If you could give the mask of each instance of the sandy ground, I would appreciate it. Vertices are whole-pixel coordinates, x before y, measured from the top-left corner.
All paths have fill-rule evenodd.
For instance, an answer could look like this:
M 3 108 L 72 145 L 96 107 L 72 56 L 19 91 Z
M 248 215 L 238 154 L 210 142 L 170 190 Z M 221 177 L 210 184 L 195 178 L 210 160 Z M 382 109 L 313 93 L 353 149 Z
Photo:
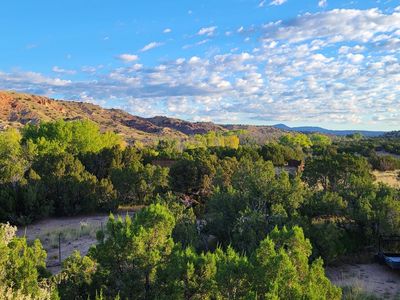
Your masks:
M 355 286 L 368 293 L 374 294 L 376 296 L 383 299 L 400 299 L 400 271 L 395 271 L 386 266 L 375 263 L 371 263 L 369 264 L 349 264 L 336 267 L 328 267 L 326 270 L 327 275 L 334 284 L 342 287 L 347 286 Z
M 376 178 L 376 182 L 381 182 L 395 188 L 400 188 L 400 180 L 398 177 L 400 170 L 390 171 L 386 171 L 386 172 L 374 170 L 372 173 Z
M 62 239 L 61 246 L 61 258 L 62 262 L 66 258 L 71 255 L 74 250 L 79 250 L 82 255 L 86 255 L 90 247 L 90 246 L 96 243 L 96 232 L 106 225 L 109 216 L 105 214 L 103 215 L 82 216 L 66 218 L 53 218 L 42 220 L 36 223 L 18 229 L 17 235 L 22 236 L 26 235 L 28 241 L 39 239 L 47 253 L 47 264 L 50 271 L 56 273 L 60 271 L 58 240 L 58 235 L 60 232 L 66 236 Z M 86 230 L 84 231 L 81 230 L 82 226 L 85 226 Z M 121 214 L 125 216 L 126 212 Z

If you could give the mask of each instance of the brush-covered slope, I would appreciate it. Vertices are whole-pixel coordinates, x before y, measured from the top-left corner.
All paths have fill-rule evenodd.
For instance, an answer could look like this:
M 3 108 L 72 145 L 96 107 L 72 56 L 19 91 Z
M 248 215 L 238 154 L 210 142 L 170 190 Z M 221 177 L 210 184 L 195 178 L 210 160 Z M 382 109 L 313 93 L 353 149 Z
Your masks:
M 128 141 L 139 140 L 145 142 L 162 138 L 173 138 L 184 139 L 191 135 L 198 134 L 204 134 L 210 131 L 224 132 L 230 130 L 238 130 L 243 129 L 248 132 L 248 138 L 252 138 L 256 141 L 261 141 L 275 138 L 280 136 L 283 131 L 270 126 L 225 125 L 220 125 L 209 122 L 190 122 L 174 118 L 159 116 L 149 118 L 145 118 L 132 115 L 122 110 L 116 109 L 106 109 L 94 104 L 81 102 L 57 100 L 41 96 L 13 92 L 11 91 L 0 91 L 0 130 L 9 127 L 19 128 L 29 123 L 37 124 L 44 121 L 88 119 L 98 124 L 102 130 L 112 131 L 122 135 Z
M 120 134 L 129 141 L 134 140 L 149 141 L 161 137 L 168 136 L 174 138 L 184 138 L 186 135 L 178 131 L 157 126 L 143 118 L 132 115 L 124 111 L 116 109 L 105 109 L 95 104 L 79 102 L 56 100 L 41 96 L 9 92 L 0 91 L 0 128 L 13 127 L 19 128 L 29 123 L 36 124 L 43 121 L 52 121 L 62 119 L 67 120 L 88 119 L 98 124 L 102 130 L 106 130 L 113 131 Z

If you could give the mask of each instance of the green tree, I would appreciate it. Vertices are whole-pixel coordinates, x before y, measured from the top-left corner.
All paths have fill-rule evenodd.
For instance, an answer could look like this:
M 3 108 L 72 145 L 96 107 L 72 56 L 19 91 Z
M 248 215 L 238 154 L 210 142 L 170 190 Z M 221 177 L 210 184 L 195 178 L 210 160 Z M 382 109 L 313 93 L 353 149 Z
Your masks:
M 292 148 L 291 146 L 274 143 L 268 143 L 260 148 L 260 153 L 264 160 L 271 161 L 276 166 L 283 166 L 290 160 L 302 160 L 304 155 L 303 151 L 298 147 Z
M 144 166 L 138 161 L 130 163 L 127 167 L 121 168 L 116 168 L 111 171 L 111 179 L 118 192 L 119 197 L 122 203 L 129 204 L 147 204 L 150 200 L 154 198 L 157 193 L 161 193 L 164 189 L 168 187 L 168 169 L 148 164 Z
M 78 251 L 74 251 L 63 263 L 61 273 L 56 276 L 56 278 L 59 294 L 62 299 L 86 300 L 90 297 L 92 284 L 94 275 L 96 271 L 96 264 L 90 257 L 86 256 L 82 257 Z
M 283 150 L 284 146 L 276 143 L 269 143 L 261 147 L 260 153 L 264 159 L 264 160 L 271 161 L 274 165 L 275 166 L 283 166 L 286 162 L 285 155 Z
M 298 227 L 294 227 L 290 229 L 282 228 L 282 230 L 274 229 L 266 239 L 262 241 L 253 258 L 253 265 L 256 267 L 253 273 L 254 287 L 257 294 L 268 299 L 341 299 L 341 290 L 333 286 L 325 276 L 321 260 L 315 260 L 310 266 L 308 262 L 311 252 L 311 244 L 304 236 L 302 229 Z
M 164 268 L 159 268 L 157 285 L 155 291 L 155 299 L 215 299 L 218 293 L 215 279 L 215 275 L 217 270 L 215 257 L 212 253 L 198 254 L 191 248 L 181 249 L 179 246 L 174 248 L 170 258 Z
M 326 155 L 319 157 L 314 157 L 307 160 L 305 165 L 305 169 L 303 173 L 303 177 L 310 186 L 316 187 L 320 185 L 326 190 L 337 192 L 348 190 L 351 190 L 356 182 L 367 184 L 372 183 L 373 178 L 370 172 L 370 166 L 365 158 L 353 155 L 345 154 L 332 154 L 330 155 Z
M 332 142 L 331 138 L 326 135 L 315 133 L 314 133 L 309 136 L 311 142 L 313 146 L 324 148 L 331 145 L 332 143 Z
M 160 158 L 169 159 L 174 159 L 178 158 L 178 157 L 181 152 L 180 146 L 178 141 L 177 140 L 169 139 L 164 139 L 159 141 L 155 149 L 158 153 L 158 157 Z
M 236 249 L 242 253 L 250 254 L 258 246 L 260 241 L 264 239 L 268 231 L 268 223 L 267 216 L 260 212 L 251 210 L 247 207 L 244 211 L 240 211 L 238 216 L 233 226 L 232 231 L 232 244 Z
M 232 176 L 237 170 L 239 164 L 236 158 L 237 157 L 225 157 L 224 159 L 220 160 L 216 168 L 216 173 L 213 182 L 214 187 L 218 187 L 224 190 L 225 190 L 232 185 Z
M 15 184 L 22 178 L 27 166 L 27 163 L 21 143 L 21 135 L 17 130 L 13 129 L 9 129 L 3 132 L 0 132 L 0 184 L 9 183 Z
M 54 212 L 58 215 L 74 215 L 79 213 L 92 212 L 100 208 L 109 209 L 116 206 L 113 204 L 115 200 L 115 194 L 112 190 L 112 186 L 109 181 L 104 180 L 99 183 L 94 175 L 87 172 L 81 162 L 76 158 L 69 154 L 52 155 L 45 156 L 35 162 L 33 168 L 41 178 L 41 183 L 44 188 L 44 196 L 47 202 L 52 204 L 54 208 Z
M 39 154 L 43 155 L 52 153 L 52 154 L 64 152 L 67 152 L 74 155 L 92 152 L 96 153 L 105 148 L 111 148 L 115 146 L 124 144 L 120 136 L 110 132 L 101 133 L 98 125 L 91 121 L 87 120 L 82 120 L 66 122 L 62 120 L 52 122 L 44 122 L 37 125 L 30 124 L 23 128 L 23 140 L 26 142 L 32 142 L 37 148 Z
M 5 224 L 0 224 L 0 291 L 5 293 L 0 296 L 9 297 L 5 299 L 45 299 L 56 298 L 57 294 L 51 291 L 52 287 L 48 284 L 46 289 L 45 279 L 41 275 L 45 269 L 45 264 L 46 254 L 41 245 L 39 240 L 34 241 L 34 243 L 29 247 L 25 238 L 21 238 L 15 237 L 16 228 Z
M 232 247 L 228 247 L 226 251 L 222 251 L 221 249 L 217 249 L 214 255 L 216 258 L 216 270 L 215 279 L 217 286 L 218 294 L 221 299 L 255 299 L 255 294 L 252 290 L 251 273 L 253 268 L 247 257 L 239 255 Z
M 171 236 L 175 223 L 174 217 L 167 208 L 159 204 L 155 204 L 143 209 L 135 215 L 134 222 L 127 216 L 124 222 L 120 219 L 116 220 L 111 216 L 107 225 L 106 236 L 99 235 L 99 243 L 95 248 L 91 249 L 90 256 L 94 258 L 98 263 L 97 280 L 100 284 L 96 289 L 105 286 L 108 290 L 102 289 L 108 295 L 114 297 L 119 294 L 123 298 L 133 298 L 148 299 L 154 292 L 152 288 L 156 279 L 157 269 L 161 267 L 170 254 L 174 244 Z
M 288 133 L 290 134 L 285 134 L 280 137 L 279 139 L 279 143 L 283 145 L 288 146 L 293 148 L 300 147 L 304 149 L 310 148 L 312 145 L 312 143 L 310 139 L 307 135 L 300 133 Z
M 185 157 L 177 161 L 170 169 L 170 184 L 173 191 L 188 194 L 197 194 L 205 196 L 209 195 L 212 189 L 212 181 L 216 172 L 215 168 L 216 162 L 216 157 L 203 152 L 195 152 L 193 157 Z

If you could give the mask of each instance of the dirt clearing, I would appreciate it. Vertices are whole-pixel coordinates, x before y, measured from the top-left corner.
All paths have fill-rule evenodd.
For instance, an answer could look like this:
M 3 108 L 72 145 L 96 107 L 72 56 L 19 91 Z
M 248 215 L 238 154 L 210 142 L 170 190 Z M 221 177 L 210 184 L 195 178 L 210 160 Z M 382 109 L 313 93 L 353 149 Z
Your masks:
M 39 239 L 47 253 L 47 266 L 52 273 L 57 273 L 61 270 L 59 254 L 59 238 L 61 242 L 61 261 L 71 255 L 75 250 L 79 250 L 82 255 L 86 255 L 90 247 L 90 246 L 96 243 L 96 233 L 104 227 L 105 227 L 108 219 L 108 214 L 100 214 L 102 215 L 83 216 L 64 218 L 52 218 L 43 220 L 25 227 L 19 227 L 18 230 L 17 235 L 22 236 L 26 235 L 28 241 Z M 127 213 L 120 213 L 124 217 Z
M 380 182 L 388 185 L 395 188 L 400 188 L 400 183 L 399 174 L 400 170 L 390 171 L 379 171 L 375 170 L 372 172 L 375 177 L 376 177 L 376 182 Z
M 337 267 L 328 267 L 326 270 L 327 275 L 334 284 L 342 287 L 349 286 L 356 287 L 365 292 L 376 296 L 383 299 L 400 299 L 400 272 L 392 270 L 385 265 L 382 265 L 375 263 L 369 264 L 348 264 Z

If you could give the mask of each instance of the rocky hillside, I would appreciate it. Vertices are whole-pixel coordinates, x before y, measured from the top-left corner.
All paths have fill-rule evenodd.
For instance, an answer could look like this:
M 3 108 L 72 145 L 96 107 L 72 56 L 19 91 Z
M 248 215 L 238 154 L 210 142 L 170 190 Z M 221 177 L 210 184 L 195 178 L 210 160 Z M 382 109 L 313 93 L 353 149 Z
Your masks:
M 190 122 L 178 119 L 159 116 L 151 118 L 145 118 L 132 115 L 122 110 L 116 109 L 105 109 L 97 105 L 89 103 L 70 101 L 56 100 L 41 96 L 4 91 L 0 91 L 0 130 L 9 127 L 19 128 L 29 123 L 36 124 L 43 121 L 52 121 L 60 119 L 68 120 L 85 119 L 89 119 L 96 123 L 104 130 L 108 130 L 116 132 L 122 135 L 127 141 L 138 140 L 145 142 L 165 137 L 183 139 L 195 134 L 202 134 L 211 131 L 225 131 L 235 129 L 246 129 L 252 137 L 258 140 L 265 138 L 274 138 L 280 136 L 283 131 L 269 126 L 219 125 L 209 122 Z

